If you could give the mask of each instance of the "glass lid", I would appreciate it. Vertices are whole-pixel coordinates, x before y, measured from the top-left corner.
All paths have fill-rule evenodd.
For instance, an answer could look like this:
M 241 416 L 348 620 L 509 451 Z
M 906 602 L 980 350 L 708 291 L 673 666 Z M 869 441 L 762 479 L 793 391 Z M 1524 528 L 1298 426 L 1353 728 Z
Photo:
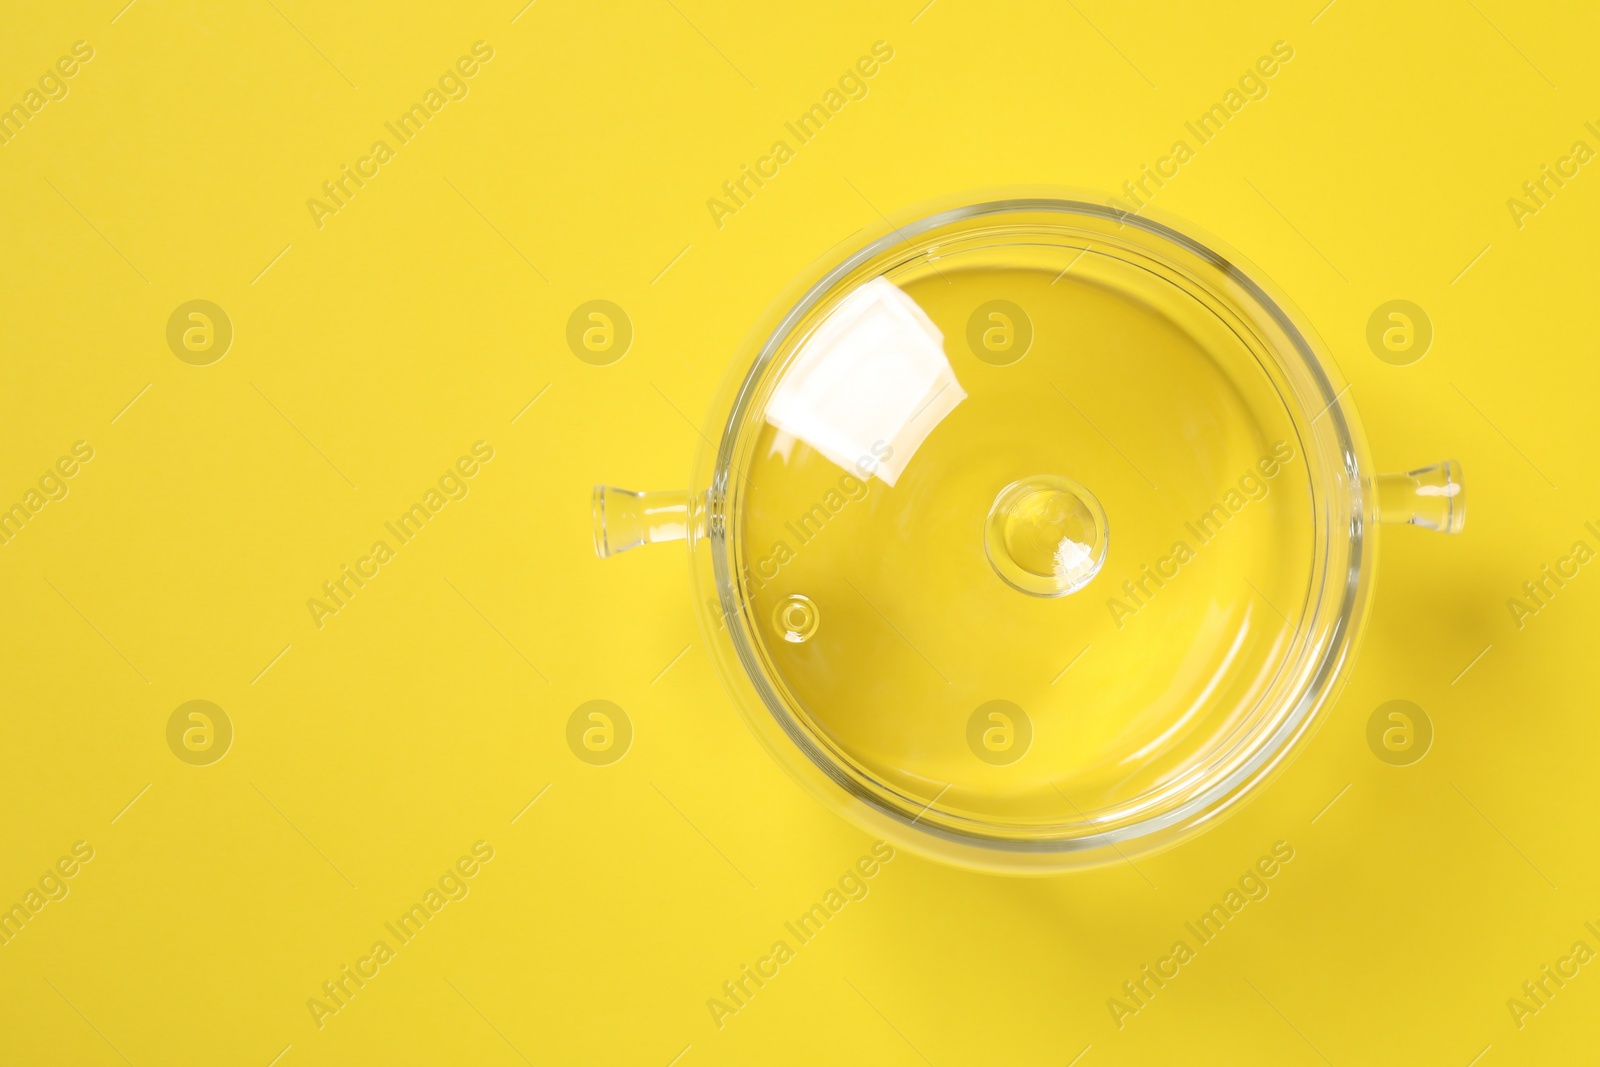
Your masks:
M 1327 392 L 1305 364 L 1285 366 L 1283 329 L 1221 262 L 1148 228 L 1122 225 L 1113 212 L 1038 210 L 1019 203 L 896 232 L 821 283 L 786 319 L 745 381 L 719 460 L 724 566 L 718 578 L 745 664 L 792 736 L 834 776 L 880 805 L 956 831 L 1025 842 L 1095 833 L 1182 807 L 1199 784 L 1250 758 L 1315 675 L 1306 658 L 1328 559 L 1317 485 L 1330 477 L 1308 465 L 1303 439 Z

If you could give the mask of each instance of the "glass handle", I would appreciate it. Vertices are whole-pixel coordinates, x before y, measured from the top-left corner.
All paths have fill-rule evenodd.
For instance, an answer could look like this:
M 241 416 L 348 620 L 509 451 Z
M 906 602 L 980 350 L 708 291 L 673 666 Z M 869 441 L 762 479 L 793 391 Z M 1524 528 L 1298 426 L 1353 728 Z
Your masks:
M 1464 526 L 1466 510 L 1461 466 L 1454 459 L 1405 473 L 1382 474 L 1377 477 L 1379 521 L 1386 524 L 1409 524 L 1449 534 L 1460 534 Z
M 598 557 L 607 558 L 641 545 L 683 540 L 688 535 L 691 513 L 688 494 L 684 492 L 636 492 L 608 486 L 596 486 L 593 491 L 594 546 Z

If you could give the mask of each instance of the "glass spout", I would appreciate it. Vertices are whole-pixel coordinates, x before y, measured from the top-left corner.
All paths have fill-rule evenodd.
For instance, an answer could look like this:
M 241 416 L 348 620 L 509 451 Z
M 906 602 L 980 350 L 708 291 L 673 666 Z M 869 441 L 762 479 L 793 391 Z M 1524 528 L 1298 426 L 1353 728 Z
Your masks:
M 594 546 L 598 557 L 607 558 L 643 544 L 679 541 L 687 537 L 691 516 L 689 498 L 686 492 L 637 492 L 606 486 L 596 486 L 593 491 Z
M 1465 495 L 1460 464 L 1453 459 L 1442 463 L 1404 473 L 1381 474 L 1377 477 L 1379 521 L 1386 524 L 1410 524 L 1449 534 L 1461 534 L 1465 519 Z

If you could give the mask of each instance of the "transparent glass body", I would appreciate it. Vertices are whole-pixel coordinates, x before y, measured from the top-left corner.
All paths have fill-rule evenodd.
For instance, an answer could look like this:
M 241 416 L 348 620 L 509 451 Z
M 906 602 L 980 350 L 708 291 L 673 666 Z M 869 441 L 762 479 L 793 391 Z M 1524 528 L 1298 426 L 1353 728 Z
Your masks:
M 1177 225 L 1054 192 L 1024 190 L 935 204 L 886 222 L 796 281 L 753 329 L 717 401 L 687 494 L 595 490 L 596 550 L 603 556 L 657 541 L 685 540 L 705 637 L 746 720 L 778 761 L 831 808 L 892 842 L 953 863 L 1036 874 L 1119 860 L 1168 846 L 1210 824 L 1261 784 L 1301 744 L 1346 673 L 1365 619 L 1380 520 L 1458 533 L 1465 517 L 1459 466 L 1451 462 L 1402 474 L 1377 475 L 1336 368 L 1295 314 L 1231 253 Z

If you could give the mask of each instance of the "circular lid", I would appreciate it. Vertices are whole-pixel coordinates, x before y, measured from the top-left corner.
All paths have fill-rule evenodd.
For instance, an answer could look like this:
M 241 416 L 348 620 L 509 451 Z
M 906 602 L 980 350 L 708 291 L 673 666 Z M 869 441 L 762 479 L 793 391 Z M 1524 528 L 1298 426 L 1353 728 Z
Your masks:
M 812 759 L 859 796 L 924 828 L 1023 849 L 1078 847 L 1110 830 L 1178 817 L 1210 783 L 1257 761 L 1290 707 L 1329 677 L 1311 662 L 1328 644 L 1315 625 L 1327 574 L 1327 509 L 1305 441 L 1327 382 L 1285 339 L 1282 314 L 1226 262 L 1168 228 L 1088 204 L 1057 201 L 988 204 L 902 226 L 827 275 L 781 322 L 746 378 L 718 460 L 727 566 L 718 585 L 740 621 L 733 638 L 768 707 Z

